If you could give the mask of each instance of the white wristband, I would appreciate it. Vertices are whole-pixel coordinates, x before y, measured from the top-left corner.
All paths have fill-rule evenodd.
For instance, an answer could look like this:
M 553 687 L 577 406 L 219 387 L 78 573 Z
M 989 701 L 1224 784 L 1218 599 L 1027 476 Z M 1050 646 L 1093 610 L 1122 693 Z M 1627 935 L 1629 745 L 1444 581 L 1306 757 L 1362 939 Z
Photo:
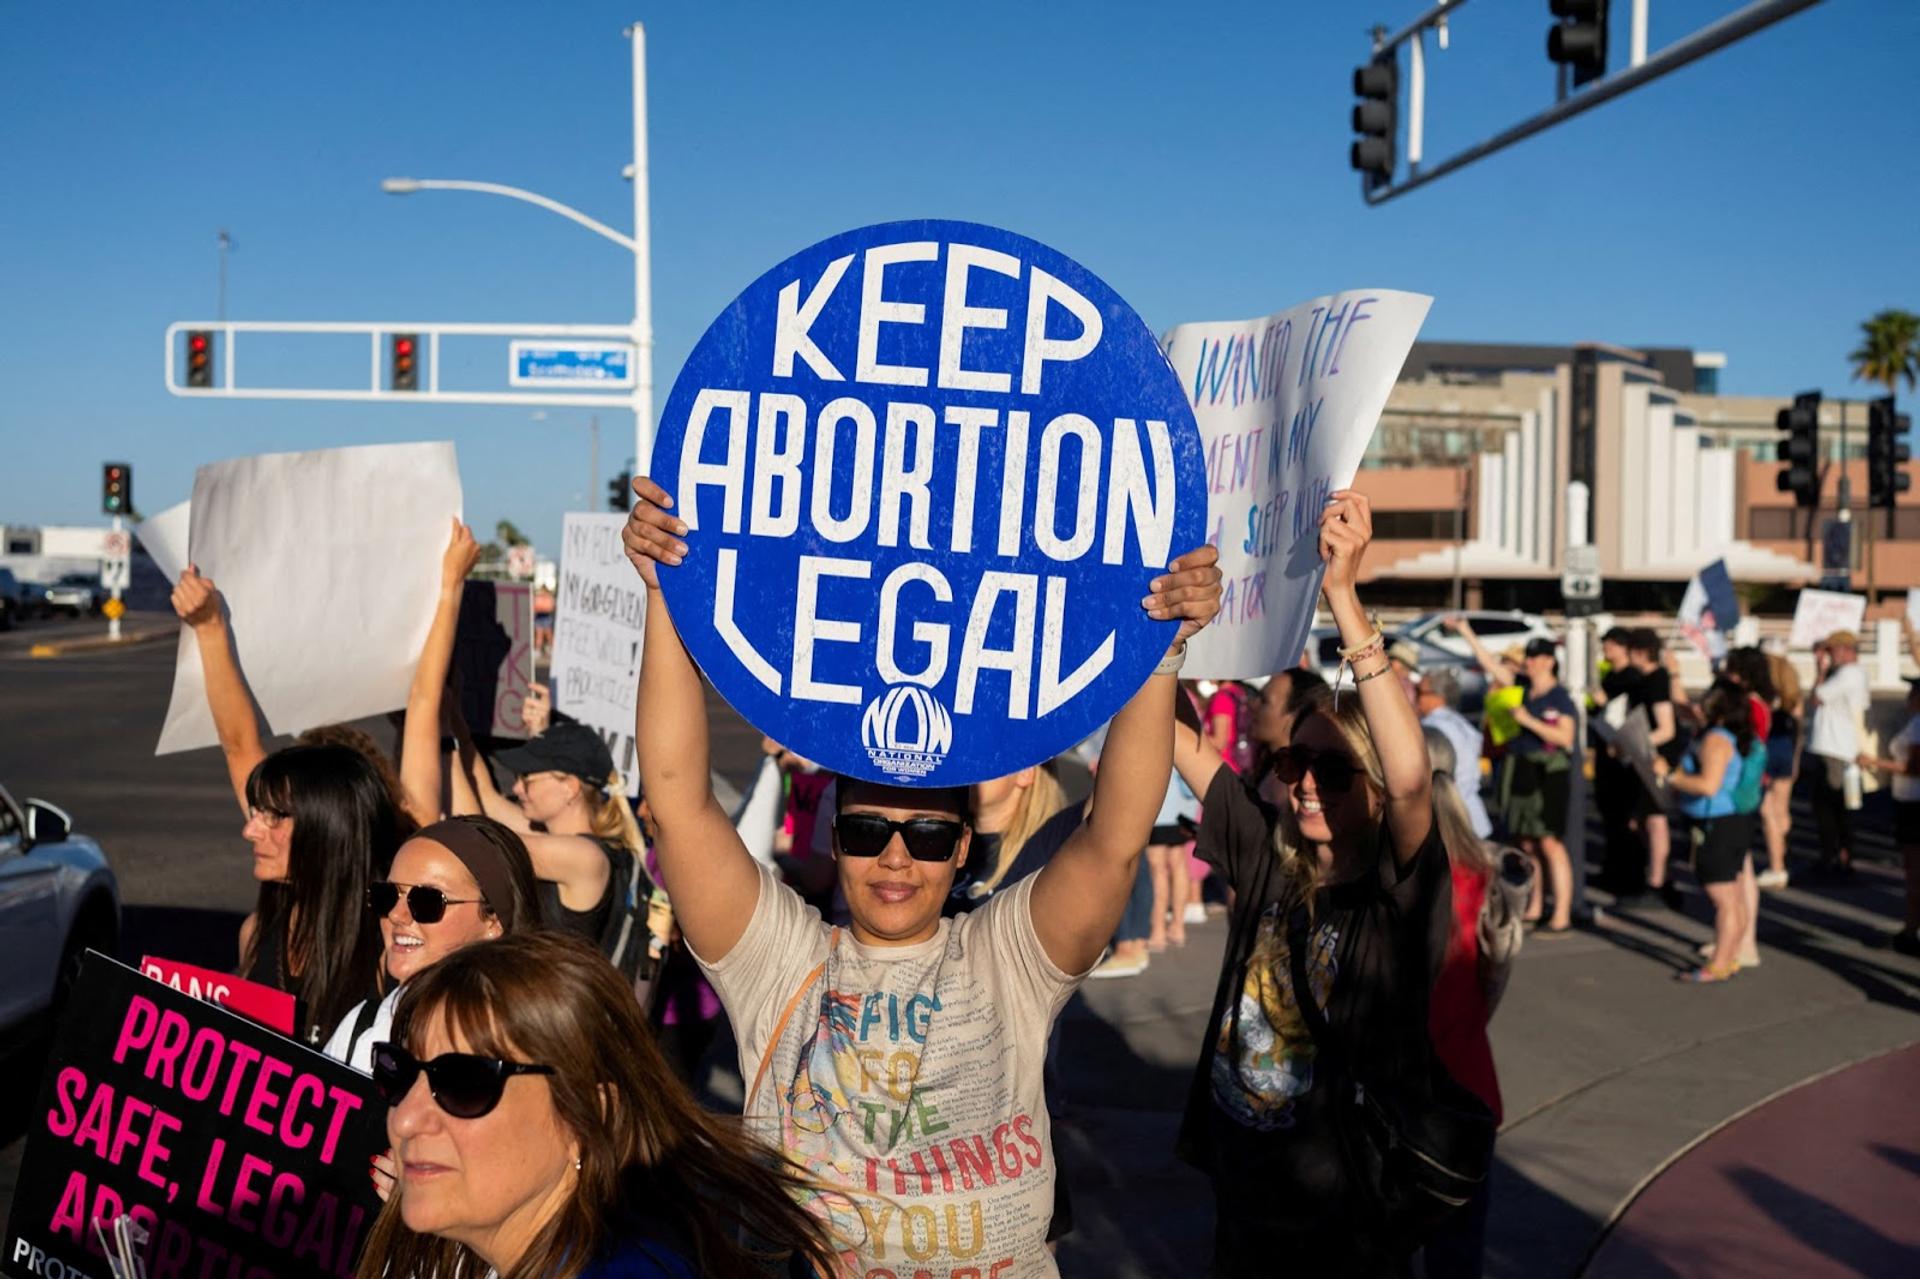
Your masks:
M 1182 668 L 1186 652 L 1186 644 L 1182 642 L 1167 651 L 1153 672 L 1154 676 L 1169 675 L 1177 675 Z

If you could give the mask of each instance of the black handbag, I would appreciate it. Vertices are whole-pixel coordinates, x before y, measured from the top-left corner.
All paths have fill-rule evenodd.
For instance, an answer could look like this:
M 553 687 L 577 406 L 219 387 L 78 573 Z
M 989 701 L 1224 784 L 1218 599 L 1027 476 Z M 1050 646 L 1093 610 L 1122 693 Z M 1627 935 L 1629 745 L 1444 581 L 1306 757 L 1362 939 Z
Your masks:
M 1411 1249 L 1479 1192 L 1490 1172 L 1495 1129 L 1493 1114 L 1479 1098 L 1451 1077 L 1434 1055 L 1426 1028 L 1426 1001 L 1418 1001 L 1420 1051 L 1403 1079 L 1361 1068 L 1313 998 L 1305 969 L 1308 925 L 1305 907 L 1297 907 L 1289 918 L 1289 964 L 1298 1007 L 1317 1048 L 1316 1069 L 1324 1063 L 1329 1094 L 1325 1115 L 1334 1128 L 1352 1184 L 1362 1189 L 1378 1225 Z

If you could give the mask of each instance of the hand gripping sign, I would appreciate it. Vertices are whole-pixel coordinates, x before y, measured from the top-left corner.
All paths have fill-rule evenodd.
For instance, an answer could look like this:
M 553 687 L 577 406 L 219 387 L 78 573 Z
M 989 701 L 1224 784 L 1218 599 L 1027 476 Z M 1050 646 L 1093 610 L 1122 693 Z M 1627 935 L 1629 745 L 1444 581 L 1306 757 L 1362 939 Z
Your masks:
M 685 564 L 658 571 L 666 602 L 692 655 L 725 698 L 752 723 L 806 757 L 852 776 L 910 786 L 969 784 L 1049 758 L 1090 733 L 1138 690 L 1171 643 L 1178 624 L 1150 620 L 1139 603 L 1157 571 L 1204 540 L 1204 472 L 1193 414 L 1181 385 L 1143 321 L 1103 282 L 1064 255 L 1017 234 L 970 223 L 920 220 L 867 227 L 828 239 L 791 257 L 750 285 L 708 329 L 684 366 L 665 405 L 652 470 L 690 530 Z

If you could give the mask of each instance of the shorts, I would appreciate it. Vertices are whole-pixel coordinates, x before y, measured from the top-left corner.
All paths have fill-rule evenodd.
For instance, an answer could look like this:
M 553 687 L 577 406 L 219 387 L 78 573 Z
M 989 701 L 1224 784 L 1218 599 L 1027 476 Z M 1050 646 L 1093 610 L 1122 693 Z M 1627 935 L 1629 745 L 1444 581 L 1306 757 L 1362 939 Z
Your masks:
M 1895 838 L 1897 844 L 1908 847 L 1920 846 L 1920 801 L 1895 801 L 1893 805 L 1895 817 Z
M 1728 883 L 1737 878 L 1751 849 L 1753 817 L 1750 813 L 1698 820 L 1693 827 L 1693 860 L 1695 877 L 1703 884 Z
M 1561 767 L 1543 767 L 1543 757 L 1509 753 L 1503 760 L 1504 772 L 1500 794 L 1504 824 L 1509 838 L 1564 838 L 1570 794 L 1571 770 L 1560 760 Z
M 1766 745 L 1766 776 L 1771 781 L 1787 780 L 1794 775 L 1795 740 L 1792 736 L 1776 735 L 1768 739 Z

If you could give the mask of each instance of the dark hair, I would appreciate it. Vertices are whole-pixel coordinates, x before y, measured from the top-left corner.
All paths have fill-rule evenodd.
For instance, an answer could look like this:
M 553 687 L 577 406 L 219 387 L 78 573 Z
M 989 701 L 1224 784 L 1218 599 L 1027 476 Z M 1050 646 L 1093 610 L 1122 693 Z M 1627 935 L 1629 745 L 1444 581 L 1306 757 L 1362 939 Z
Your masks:
M 1663 651 L 1663 643 L 1657 632 L 1652 627 L 1642 627 L 1631 629 L 1625 644 L 1630 653 L 1643 653 L 1657 659 Z
M 1299 721 L 1314 713 L 1331 709 L 1334 704 L 1333 689 L 1318 671 L 1307 667 L 1294 667 L 1276 673 L 1262 692 L 1263 700 L 1273 681 L 1284 677 L 1288 680 L 1287 693 L 1281 710 L 1297 729 Z M 1275 747 L 1261 742 L 1249 774 L 1252 778 L 1264 778 L 1272 764 Z
M 499 821 L 477 813 L 444 818 L 437 826 L 455 823 L 468 827 L 497 851 L 500 862 L 506 873 L 506 901 L 483 903 L 483 910 L 502 921 L 504 936 L 544 927 L 539 883 L 527 848 L 521 836 Z M 433 827 L 425 827 L 418 832 L 431 840 Z M 465 863 L 458 849 L 449 849 Z
M 972 824 L 971 788 L 967 786 L 946 786 L 917 790 L 916 794 L 928 796 L 930 807 L 952 807 L 963 823 Z M 835 816 L 844 811 L 849 791 L 860 786 L 884 786 L 889 785 L 835 773 L 833 779 Z
M 1725 661 L 1725 674 L 1769 705 L 1778 697 L 1773 683 L 1770 663 L 1765 653 L 1754 647 L 1741 647 L 1729 651 Z
M 293 746 L 272 752 L 255 767 L 246 784 L 249 807 L 293 820 L 286 881 L 261 884 L 255 911 L 255 927 L 243 956 L 242 972 L 252 972 L 261 944 L 284 946 L 278 960 L 283 988 L 301 1001 L 303 1034 L 313 1027 L 331 1028 L 375 988 L 382 955 L 378 922 L 365 907 L 366 887 L 387 874 L 399 842 L 398 817 L 387 789 L 370 761 L 353 748 L 335 745 Z
M 1632 629 L 1619 625 L 1611 626 L 1600 638 L 1602 643 L 1616 643 L 1624 647 L 1631 647 Z
M 419 1055 L 428 1028 L 437 1022 L 465 1049 L 483 1056 L 552 1066 L 547 1078 L 556 1118 L 578 1145 L 577 1185 L 501 1279 L 572 1279 L 615 1243 L 622 1210 L 637 1204 L 685 1229 L 693 1272 L 702 1276 L 762 1276 L 767 1260 L 796 1255 L 821 1275 L 837 1274 L 837 1260 L 823 1224 L 795 1199 L 813 1189 L 794 1167 L 747 1135 L 739 1120 L 704 1110 L 668 1067 L 628 981 L 585 941 L 556 932 L 529 932 L 461 948 L 408 982 L 396 1006 L 391 1039 Z M 389 1200 L 371 1230 L 355 1274 L 361 1279 L 400 1275 L 421 1279 L 452 1279 L 484 1273 L 487 1265 L 465 1245 L 407 1228 L 397 1193 Z
M 387 790 L 394 808 L 402 837 L 410 835 L 417 825 L 408 809 L 404 790 L 390 758 L 379 746 L 371 735 L 349 724 L 336 723 L 315 727 L 299 734 L 295 741 L 295 745 L 306 746 L 330 745 L 346 747 L 362 755 L 375 770 Z
M 1734 735 L 1738 754 L 1744 755 L 1751 747 L 1755 738 L 1749 690 L 1723 677 L 1716 680 L 1702 700 L 1701 711 L 1707 726 L 1722 728 Z

